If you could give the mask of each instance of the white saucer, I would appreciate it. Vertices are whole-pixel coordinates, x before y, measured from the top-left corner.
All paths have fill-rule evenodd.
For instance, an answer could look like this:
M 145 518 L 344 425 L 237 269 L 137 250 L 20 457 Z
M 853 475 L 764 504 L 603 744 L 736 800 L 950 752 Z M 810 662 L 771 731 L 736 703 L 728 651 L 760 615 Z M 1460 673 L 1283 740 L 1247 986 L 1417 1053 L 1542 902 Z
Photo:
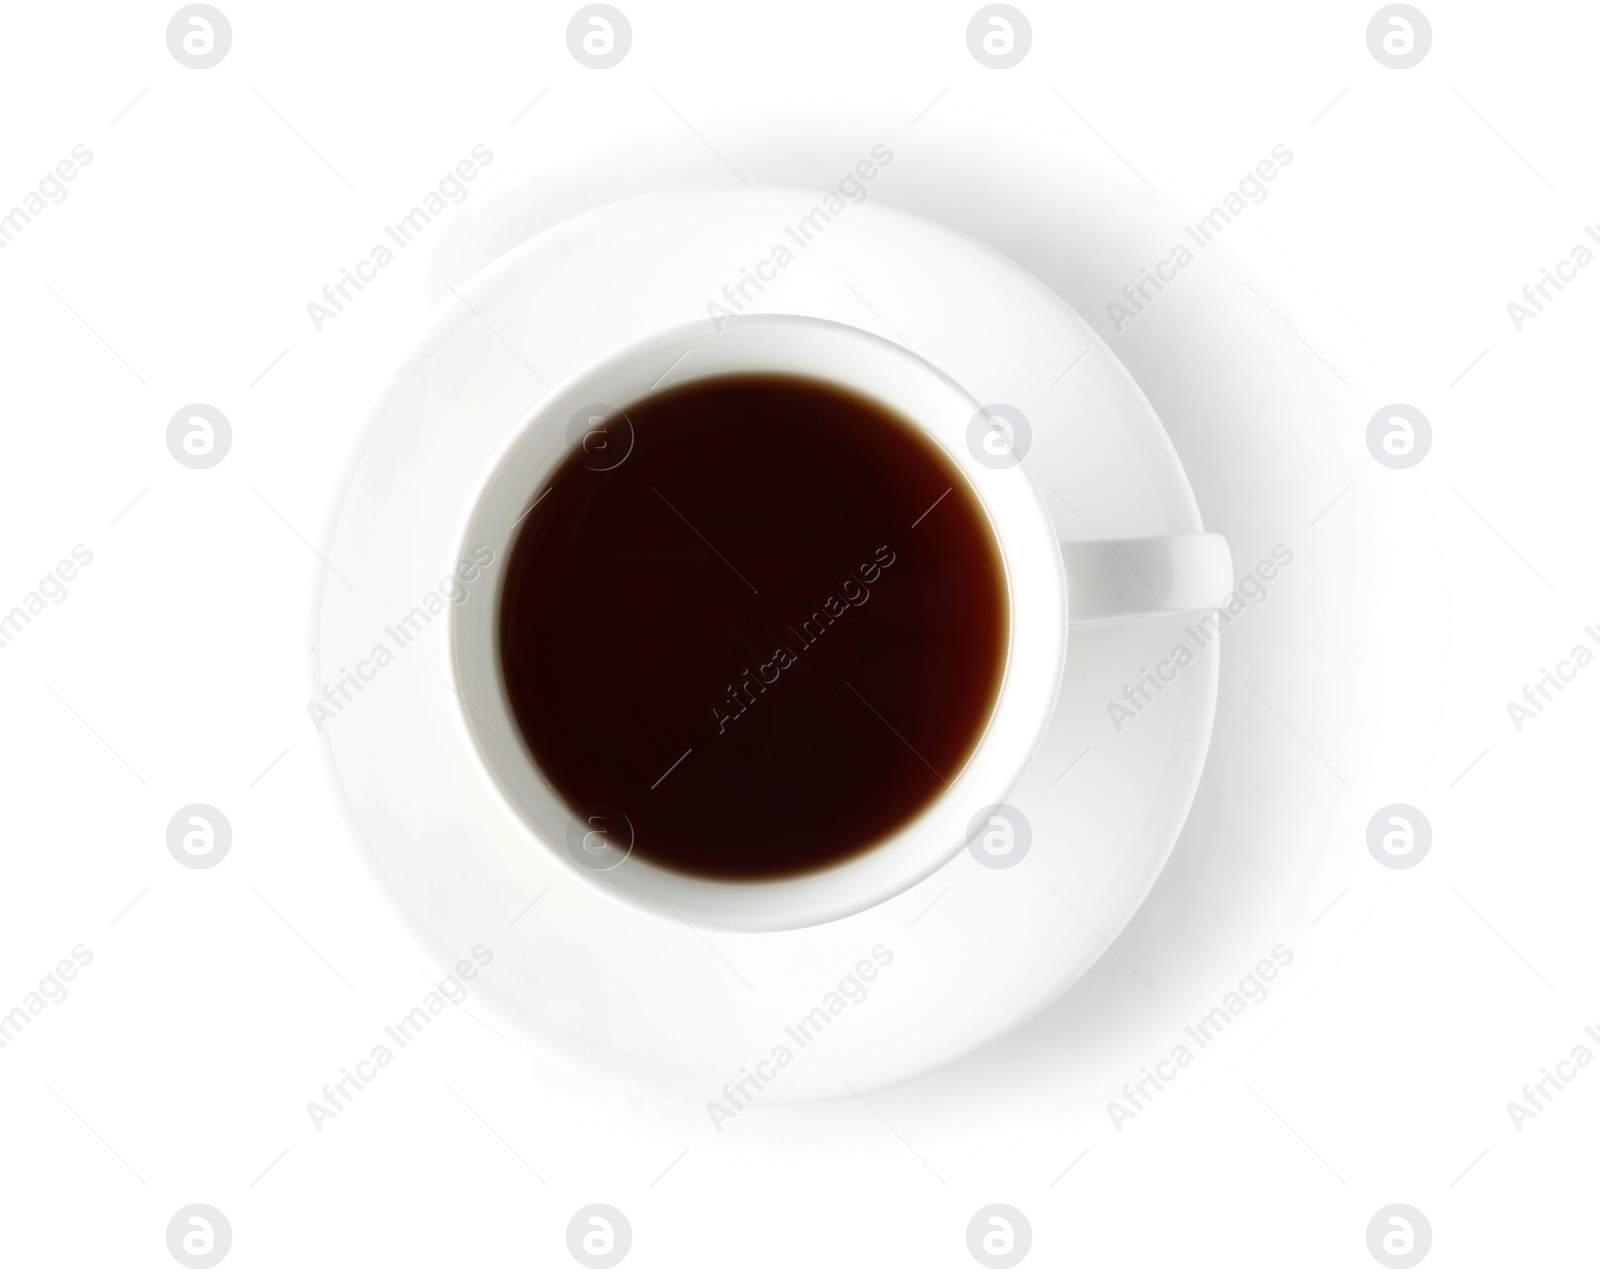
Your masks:
M 1216 697 L 1219 643 L 1186 634 L 1182 618 L 1073 632 L 1058 711 L 1036 758 L 1008 800 L 1031 824 L 1032 848 L 1017 866 L 994 871 L 964 853 L 911 891 L 859 915 L 807 930 L 762 934 L 703 934 L 608 903 L 532 855 L 471 764 L 445 675 L 445 619 L 435 616 L 401 645 L 396 626 L 446 578 L 471 491 L 503 439 L 552 385 L 615 348 L 707 314 L 820 200 L 798 189 L 651 195 L 591 212 L 540 235 L 487 269 L 392 384 L 357 451 L 325 553 L 334 570 L 317 582 L 312 685 L 361 685 L 324 728 L 329 766 L 375 877 L 442 966 L 482 945 L 493 957 L 471 985 L 475 1002 L 544 1059 L 624 1088 L 736 1112 L 760 1091 L 760 1101 L 795 1101 L 869 1090 L 944 1065 L 1045 1008 L 1102 956 L 1158 876 L 1186 816 L 1203 765 Z M 1132 379 L 1080 317 L 1033 277 L 985 245 L 871 200 L 845 206 L 743 310 L 808 314 L 871 329 L 909 345 L 984 401 L 1020 407 L 1034 431 L 1028 463 L 1064 539 L 1166 535 L 1204 529 L 1170 441 Z M 1105 706 L 1181 643 L 1194 660 L 1119 732 Z

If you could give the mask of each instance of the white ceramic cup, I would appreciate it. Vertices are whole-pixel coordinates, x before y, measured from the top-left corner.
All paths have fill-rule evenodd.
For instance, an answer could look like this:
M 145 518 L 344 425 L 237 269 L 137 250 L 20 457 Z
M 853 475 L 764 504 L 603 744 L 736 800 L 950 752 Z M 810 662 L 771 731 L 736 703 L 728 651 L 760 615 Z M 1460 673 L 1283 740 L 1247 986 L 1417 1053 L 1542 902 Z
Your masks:
M 819 924 L 864 910 L 915 885 L 964 849 L 975 814 L 1004 800 L 1032 756 L 1052 715 L 1065 658 L 1068 626 L 1219 606 L 1232 586 L 1227 544 L 1214 533 L 1141 540 L 1059 543 L 1040 493 L 1010 446 L 1009 426 L 936 368 L 902 346 L 844 324 L 797 316 L 757 315 L 733 320 L 717 333 L 704 321 L 655 335 L 586 368 L 553 389 L 508 440 L 477 489 L 458 539 L 456 561 L 488 559 L 487 581 L 452 611 L 448 658 L 462 726 L 488 786 L 527 836 L 530 848 L 591 890 L 644 913 L 721 931 L 770 931 Z M 573 811 L 545 780 L 531 758 L 507 702 L 498 649 L 498 616 L 502 574 L 523 518 L 566 456 L 592 434 L 590 423 L 659 390 L 712 376 L 750 372 L 786 373 L 830 382 L 877 401 L 923 430 L 963 474 L 986 514 L 1004 566 L 1009 604 L 1009 638 L 1001 687 L 982 736 L 961 772 L 917 816 L 878 844 L 837 864 L 781 880 L 716 881 L 669 870 L 631 854 L 632 828 L 624 809 Z M 612 448 L 603 463 L 625 463 L 631 429 L 605 427 L 601 445 Z

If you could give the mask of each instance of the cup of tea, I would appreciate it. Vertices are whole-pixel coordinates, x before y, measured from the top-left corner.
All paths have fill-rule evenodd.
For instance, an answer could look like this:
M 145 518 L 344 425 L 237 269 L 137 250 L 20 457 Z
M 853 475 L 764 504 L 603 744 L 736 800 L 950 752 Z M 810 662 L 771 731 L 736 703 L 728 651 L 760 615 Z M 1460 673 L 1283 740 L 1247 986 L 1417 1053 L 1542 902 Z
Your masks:
M 1218 534 L 1062 543 L 1017 448 L 1016 425 L 907 348 L 848 325 L 800 316 L 750 315 L 713 330 L 704 322 L 660 333 L 597 362 L 554 388 L 510 435 L 476 489 L 458 536 L 459 560 L 478 563 L 485 583 L 452 610 L 448 659 L 459 719 L 483 779 L 537 853 L 586 887 L 645 914 L 722 931 L 769 931 L 821 924 L 877 905 L 923 880 L 965 847 L 976 814 L 1004 801 L 1038 747 L 1053 714 L 1071 627 L 1220 606 L 1232 585 L 1229 548 Z

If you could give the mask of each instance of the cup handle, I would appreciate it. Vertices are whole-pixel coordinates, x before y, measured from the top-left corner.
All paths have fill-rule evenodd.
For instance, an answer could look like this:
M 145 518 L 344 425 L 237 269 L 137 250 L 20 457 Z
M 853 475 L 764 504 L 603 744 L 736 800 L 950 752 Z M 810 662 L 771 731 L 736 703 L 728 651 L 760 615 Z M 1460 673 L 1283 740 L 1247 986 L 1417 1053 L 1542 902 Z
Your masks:
M 1069 627 L 1105 624 L 1151 616 L 1209 610 L 1223 606 L 1233 587 L 1231 554 L 1225 538 L 1215 533 L 1194 533 L 1168 537 L 1062 542 L 1068 585 Z

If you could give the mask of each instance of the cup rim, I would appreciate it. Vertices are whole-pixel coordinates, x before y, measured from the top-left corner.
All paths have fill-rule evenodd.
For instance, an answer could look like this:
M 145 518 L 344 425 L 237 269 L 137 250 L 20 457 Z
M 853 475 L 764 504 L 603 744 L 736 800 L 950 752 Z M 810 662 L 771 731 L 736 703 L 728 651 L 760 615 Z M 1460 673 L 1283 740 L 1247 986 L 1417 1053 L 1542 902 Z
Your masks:
M 488 586 L 451 612 L 445 636 L 446 677 L 473 764 L 502 810 L 547 861 L 590 890 L 646 915 L 723 931 L 759 932 L 807 927 L 856 914 L 904 892 L 953 859 L 968 844 L 970 817 L 954 817 L 965 806 L 969 816 L 1004 800 L 1035 750 L 1053 711 L 1064 662 L 1067 633 L 1067 587 L 1057 536 L 1041 497 L 1022 465 L 991 468 L 954 437 L 983 408 L 977 399 L 934 365 L 902 345 L 846 324 L 801 315 L 757 314 L 726 321 L 713 331 L 705 320 L 667 329 L 606 354 L 554 385 L 512 428 L 474 487 L 454 540 L 455 561 L 493 540 Z M 625 407 L 661 389 L 745 371 L 811 376 L 872 399 L 914 424 L 960 471 L 988 520 L 1005 577 L 1009 629 L 1001 682 L 982 732 L 948 787 L 890 835 L 834 864 L 790 876 L 757 880 L 720 880 L 680 873 L 629 855 L 602 870 L 578 861 L 571 837 L 577 816 L 539 772 L 507 704 L 498 646 L 498 618 L 504 566 L 517 534 L 504 520 L 571 453 L 565 419 L 579 405 L 602 401 Z M 602 386 L 670 363 L 669 371 L 643 392 L 600 392 Z M 910 400 L 927 405 L 939 398 L 939 429 L 905 404 Z

